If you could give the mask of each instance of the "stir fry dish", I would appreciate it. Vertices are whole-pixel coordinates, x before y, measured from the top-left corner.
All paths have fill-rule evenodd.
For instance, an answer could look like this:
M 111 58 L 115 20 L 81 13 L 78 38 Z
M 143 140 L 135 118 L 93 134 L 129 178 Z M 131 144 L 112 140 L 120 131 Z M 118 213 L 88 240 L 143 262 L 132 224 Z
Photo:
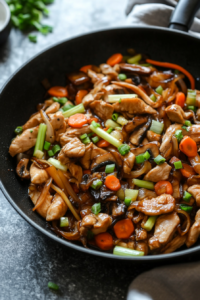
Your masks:
M 135 53 L 134 49 L 128 49 L 128 56 L 117 53 L 108 58 L 107 62 L 98 66 L 92 65 L 83 66 L 77 71 L 66 75 L 66 86 L 50 86 L 48 80 L 44 80 L 46 91 L 44 102 L 38 104 L 36 113 L 31 116 L 25 124 L 15 129 L 16 137 L 12 140 L 9 150 L 10 155 L 17 158 L 16 172 L 22 180 L 30 180 L 28 194 L 34 205 L 33 209 L 47 221 L 51 229 L 60 237 L 88 248 L 124 256 L 139 256 L 171 253 L 183 246 L 190 247 L 196 243 L 200 233 L 200 157 L 198 153 L 200 145 L 200 91 L 196 90 L 194 77 L 181 66 L 170 63 L 154 61 L 141 54 Z

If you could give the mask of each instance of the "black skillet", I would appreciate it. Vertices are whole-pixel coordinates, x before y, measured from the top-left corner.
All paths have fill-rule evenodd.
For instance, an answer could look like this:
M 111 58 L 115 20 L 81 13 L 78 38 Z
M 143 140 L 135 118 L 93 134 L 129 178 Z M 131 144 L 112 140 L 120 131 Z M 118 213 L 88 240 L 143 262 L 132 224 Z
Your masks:
M 144 261 L 153 262 L 162 262 L 168 260 L 177 260 L 180 258 L 200 252 L 200 241 L 193 247 L 189 249 L 183 249 L 171 254 L 148 256 L 138 258 L 126 257 L 120 257 L 110 254 L 83 248 L 83 247 L 71 243 L 58 237 L 47 227 L 47 222 L 36 213 L 32 211 L 32 205 L 27 193 L 28 183 L 21 181 L 12 170 L 16 168 L 16 160 L 10 157 L 8 153 L 8 149 L 12 138 L 14 137 L 13 130 L 18 126 L 25 123 L 28 117 L 35 112 L 36 105 L 44 99 L 44 89 L 40 82 L 47 77 L 52 85 L 65 85 L 66 79 L 66 74 L 79 69 L 81 66 L 89 64 L 99 64 L 106 61 L 108 57 L 117 52 L 126 53 L 127 48 L 134 48 L 139 52 L 146 53 L 153 59 L 160 61 L 166 61 L 178 64 L 187 69 L 196 79 L 196 88 L 200 90 L 200 39 L 190 36 L 187 32 L 191 24 L 195 14 L 200 5 L 200 1 L 194 0 L 181 0 L 178 5 L 169 25 L 171 29 L 167 29 L 155 27 L 148 27 L 134 26 L 104 30 L 77 37 L 63 42 L 43 52 L 28 62 L 11 77 L 1 91 L 0 100 L 0 186 L 5 196 L 11 204 L 24 219 L 51 239 L 74 249 L 87 253 L 107 258 L 121 260 L 132 260 L 136 262 Z M 186 31 L 181 32 L 177 30 Z

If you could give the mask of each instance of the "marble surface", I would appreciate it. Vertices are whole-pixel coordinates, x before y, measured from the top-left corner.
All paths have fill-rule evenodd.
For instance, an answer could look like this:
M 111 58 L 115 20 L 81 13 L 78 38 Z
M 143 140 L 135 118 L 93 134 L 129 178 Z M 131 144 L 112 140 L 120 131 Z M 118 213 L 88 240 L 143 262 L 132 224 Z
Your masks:
M 84 300 L 96 299 L 100 300 L 125 299 L 128 286 L 135 276 L 150 267 L 143 264 L 136 268 L 133 264 L 124 264 L 102 260 L 101 258 L 93 257 L 63 247 L 53 242 L 45 237 L 33 228 L 19 216 L 7 201 L 0 191 L 0 300 L 38 300 L 53 300 L 57 299 Z M 30 43 L 27 36 L 16 30 L 12 30 L 9 40 L 4 46 L 0 48 L 0 89 L 10 75 L 25 62 L 30 58 L 47 47 L 66 38 L 96 29 L 123 24 L 125 17 L 125 1 L 117 0 L 103 0 L 99 1 L 95 0 L 78 0 L 74 1 L 66 0 L 55 0 L 55 4 L 50 6 L 50 17 L 44 22 L 54 27 L 54 32 L 45 37 L 38 33 L 38 43 L 34 44 Z M 48 281 L 52 281 L 58 284 L 60 288 L 60 292 L 54 292 L 47 287 Z

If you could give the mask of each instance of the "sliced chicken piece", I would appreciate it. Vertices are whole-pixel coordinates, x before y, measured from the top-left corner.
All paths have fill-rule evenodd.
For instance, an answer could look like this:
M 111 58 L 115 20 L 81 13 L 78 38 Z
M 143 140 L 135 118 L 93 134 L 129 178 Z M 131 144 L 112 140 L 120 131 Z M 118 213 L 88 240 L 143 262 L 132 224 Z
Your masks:
M 51 204 L 53 197 L 48 193 L 47 197 L 46 197 L 44 202 L 41 205 L 36 211 L 44 218 L 46 219 L 47 212 Z M 31 199 L 34 205 L 35 205 L 41 193 L 41 192 L 37 190 L 36 186 L 32 185 L 31 185 L 28 190 L 29 196 Z
M 101 100 L 95 100 L 90 104 L 90 108 L 93 110 L 94 114 L 101 118 L 101 119 L 105 121 L 109 119 L 112 119 L 112 115 L 114 111 L 113 105 L 111 105 Z
M 189 130 L 187 134 L 189 136 L 197 143 L 199 143 L 200 141 L 200 125 L 193 125 L 187 128 L 189 129 Z
M 193 185 L 188 188 L 188 192 L 195 198 L 197 206 L 200 207 L 200 185 L 196 185 L 198 184 L 194 185 Z
M 188 157 L 189 160 L 191 164 L 194 169 L 195 172 L 199 174 L 200 174 L 200 157 L 198 153 L 195 157 Z
M 136 241 L 143 240 L 147 239 L 147 231 L 144 229 L 137 229 L 135 230 L 136 236 Z
M 75 164 L 70 162 L 68 165 L 69 170 L 72 175 L 77 181 L 78 185 L 81 182 L 83 174 L 82 168 L 79 166 Z
M 46 182 L 47 181 L 49 177 L 48 173 L 44 170 L 39 168 L 34 164 L 36 163 L 33 163 L 30 168 L 30 173 L 31 183 L 36 184 L 42 184 Z
M 148 243 L 151 250 L 158 248 L 168 242 L 173 235 L 177 226 L 180 222 L 180 219 L 177 213 L 175 212 L 173 212 L 173 213 L 160 216 L 156 221 L 155 225 L 154 236 L 149 239 Z
M 186 235 L 183 236 L 177 235 L 173 240 L 168 243 L 167 244 L 162 250 L 161 253 L 165 254 L 174 252 L 175 251 L 185 244 L 186 240 Z
M 110 75 L 112 79 L 116 79 L 118 75 L 118 74 L 110 65 L 106 64 L 102 64 L 101 63 L 100 68 L 103 74 L 108 75 Z
M 80 159 L 80 162 L 81 164 L 84 169 L 90 169 L 91 157 L 93 147 L 93 143 L 88 144 L 85 148 L 85 152 L 84 156 Z
M 68 143 L 64 146 L 63 147 L 60 152 L 58 156 L 59 161 L 61 157 L 62 155 L 63 157 L 63 153 L 66 157 L 70 158 L 74 158 L 83 157 L 85 153 L 85 144 L 82 143 L 78 138 L 74 137 L 74 138 L 68 139 Z
M 199 209 L 196 214 L 195 219 L 195 221 L 191 228 L 189 230 L 187 237 L 186 243 L 187 247 L 191 247 L 194 243 L 195 244 L 200 235 L 200 209 Z
M 146 134 L 146 132 L 149 128 L 151 124 L 151 119 L 150 117 L 145 125 L 143 125 L 137 129 L 137 128 L 134 130 L 129 139 L 129 140 L 133 145 L 137 146 L 142 143 L 143 140 Z M 148 144 L 148 141 L 147 142 Z
M 138 115 L 145 114 L 157 114 L 156 110 L 155 110 L 150 106 L 146 104 L 145 103 L 145 102 L 138 98 L 129 98 L 125 99 L 121 99 L 121 103 L 118 102 L 113 105 L 114 110 L 117 112 L 127 112 L 131 114 L 140 114 Z
M 107 153 L 107 151 L 103 149 L 98 147 L 95 145 L 93 145 L 92 150 L 91 156 L 91 160 L 92 160 L 98 156 L 102 155 L 106 153 Z
M 147 133 L 147 138 L 149 142 L 158 141 L 156 142 L 161 142 L 161 135 L 153 132 L 153 131 L 148 130 Z
M 161 180 L 167 180 L 169 177 L 170 172 L 172 168 L 173 167 L 169 166 L 165 161 L 164 163 L 155 167 L 151 170 L 145 175 L 144 180 L 155 182 L 157 182 Z
M 130 173 L 132 169 L 135 161 L 135 155 L 131 152 L 130 152 L 124 156 L 123 168 L 123 172 L 127 174 L 131 174 Z
M 184 112 L 180 106 L 176 104 L 174 104 L 169 106 L 165 109 L 165 110 L 169 119 L 173 122 L 184 124 L 185 122 L 185 116 Z
M 101 80 L 104 76 L 104 75 L 100 73 L 96 73 L 95 71 L 89 69 L 87 73 L 88 75 L 91 79 L 92 83 L 95 83 Z
M 114 218 L 124 215 L 126 210 L 125 207 L 125 205 L 123 204 L 117 205 L 117 203 L 113 203 L 112 210 L 112 217 Z
M 60 142 L 60 135 L 66 132 L 66 128 L 67 128 L 66 122 L 64 122 L 62 127 L 59 129 L 55 131 L 55 140 L 58 142 Z
M 80 232 L 82 233 L 84 230 L 84 228 L 87 228 L 91 230 L 95 235 L 104 232 L 106 232 L 108 228 L 111 224 L 112 222 L 112 218 L 108 215 L 103 213 L 99 213 L 98 215 L 91 214 L 87 215 L 82 219 L 81 223 Z
M 142 188 L 140 189 L 139 190 L 138 195 L 137 200 L 138 198 L 138 201 L 146 199 L 150 199 L 158 197 L 157 196 L 157 194 L 153 191 L 143 188 Z
M 147 255 L 149 251 L 148 246 L 148 244 L 144 242 L 137 242 L 135 247 L 135 251 L 136 250 L 144 252 L 144 255 Z
M 153 216 L 159 215 L 161 214 L 165 214 L 169 213 L 173 211 L 175 207 L 175 200 L 171 195 L 167 194 L 163 194 L 159 196 L 150 200 L 145 199 L 140 201 L 136 201 L 131 204 L 131 207 L 136 209 L 137 211 L 142 212 L 146 215 Z
M 12 157 L 19 153 L 22 153 L 30 149 L 35 145 L 38 133 L 38 131 L 39 127 L 33 127 L 35 128 L 27 129 L 20 135 L 15 138 L 12 142 L 9 148 L 9 152 Z
M 67 206 L 65 202 L 60 195 L 56 193 L 54 196 L 53 200 L 47 211 L 46 220 L 49 221 L 57 220 L 64 216 L 67 210 Z
M 132 121 L 128 121 L 128 123 L 127 124 L 123 126 L 122 132 L 125 131 L 127 133 L 133 132 L 134 129 L 139 126 L 145 123 L 147 123 L 148 119 L 147 117 L 141 116 L 138 116 L 134 117 Z
M 65 122 L 64 117 L 61 111 L 58 112 L 54 114 L 49 114 L 50 120 L 50 122 L 55 132 L 56 129 L 57 130 L 61 129 L 64 126 Z
M 91 133 L 91 130 L 89 125 L 87 125 L 80 128 L 67 128 L 66 132 L 65 133 L 60 135 L 60 142 L 62 147 L 67 143 L 69 142 L 69 138 L 78 137 L 81 135 L 87 133 L 85 134 Z

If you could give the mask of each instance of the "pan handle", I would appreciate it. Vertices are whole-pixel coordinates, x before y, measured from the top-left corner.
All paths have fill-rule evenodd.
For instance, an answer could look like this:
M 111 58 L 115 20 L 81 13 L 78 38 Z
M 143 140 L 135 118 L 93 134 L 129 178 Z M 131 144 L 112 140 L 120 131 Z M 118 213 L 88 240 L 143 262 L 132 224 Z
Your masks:
M 187 32 L 190 28 L 191 26 L 196 13 L 200 7 L 200 0 L 179 0 L 179 1 L 171 17 L 170 23 L 169 24 L 169 28 L 174 29 L 175 29 Z

